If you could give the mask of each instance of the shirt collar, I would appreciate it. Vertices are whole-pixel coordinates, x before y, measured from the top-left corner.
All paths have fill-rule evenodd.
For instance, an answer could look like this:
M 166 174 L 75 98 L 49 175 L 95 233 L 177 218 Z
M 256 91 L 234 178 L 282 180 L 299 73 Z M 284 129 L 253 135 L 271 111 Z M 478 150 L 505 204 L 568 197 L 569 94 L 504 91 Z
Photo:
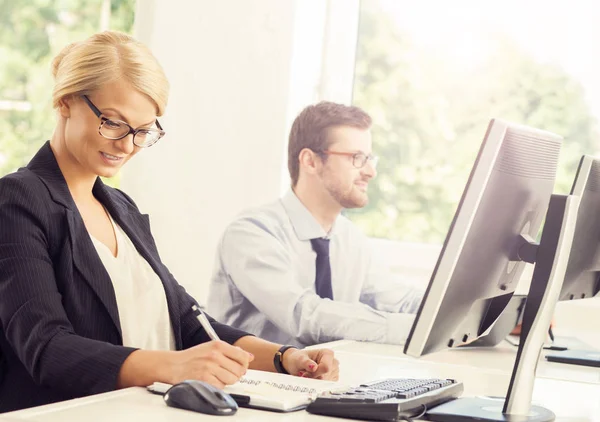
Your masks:
M 339 216 L 336 219 L 329 233 L 325 232 L 316 219 L 295 194 L 291 188 L 281 199 L 281 202 L 288 216 L 296 234 L 299 240 L 304 241 L 316 238 L 330 238 L 336 234 Z

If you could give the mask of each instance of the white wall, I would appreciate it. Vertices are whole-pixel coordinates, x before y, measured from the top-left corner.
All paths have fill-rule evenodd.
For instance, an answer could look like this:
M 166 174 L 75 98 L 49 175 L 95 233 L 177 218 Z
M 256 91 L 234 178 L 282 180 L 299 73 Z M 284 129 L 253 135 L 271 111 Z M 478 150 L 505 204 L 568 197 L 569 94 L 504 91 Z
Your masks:
M 323 64 L 324 42 L 329 38 L 325 29 L 331 8 L 340 8 L 340 0 L 217 0 L 139 0 L 136 15 L 136 37 L 149 45 L 162 64 L 171 83 L 171 94 L 166 115 L 160 120 L 167 134 L 158 144 L 138 155 L 123 171 L 122 188 L 133 197 L 142 211 L 150 214 L 154 234 L 163 260 L 178 280 L 201 304 L 205 300 L 218 239 L 226 225 L 244 208 L 275 200 L 289 182 L 285 174 L 287 132 L 292 121 L 301 108 L 321 98 L 321 75 L 328 67 Z M 345 2 L 346 10 L 353 7 L 358 16 L 358 1 Z M 339 49 L 348 60 L 348 46 Z M 353 72 L 353 65 L 344 72 Z

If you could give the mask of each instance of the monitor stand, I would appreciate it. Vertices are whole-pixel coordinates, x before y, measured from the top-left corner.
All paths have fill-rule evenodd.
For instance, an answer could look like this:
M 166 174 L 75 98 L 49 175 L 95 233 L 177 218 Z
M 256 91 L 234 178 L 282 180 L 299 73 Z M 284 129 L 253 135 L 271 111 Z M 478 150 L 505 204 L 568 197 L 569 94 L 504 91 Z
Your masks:
M 535 259 L 535 268 L 524 310 L 520 341 L 506 398 L 499 399 L 482 397 L 468 398 L 460 398 L 435 407 L 426 413 L 426 420 L 441 422 L 485 421 L 494 422 L 545 422 L 554 421 L 555 417 L 553 412 L 543 407 L 531 405 L 535 372 L 555 306 L 560 294 L 572 243 L 580 198 L 576 196 L 552 195 L 546 217 L 541 240 L 539 246 L 529 239 L 522 243 L 517 255 L 529 263 Z

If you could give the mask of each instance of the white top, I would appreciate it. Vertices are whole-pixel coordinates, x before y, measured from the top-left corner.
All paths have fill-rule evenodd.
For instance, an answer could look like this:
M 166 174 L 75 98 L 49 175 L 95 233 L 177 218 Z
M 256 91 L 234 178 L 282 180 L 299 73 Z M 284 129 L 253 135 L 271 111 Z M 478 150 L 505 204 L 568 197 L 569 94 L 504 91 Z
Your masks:
M 330 232 L 326 233 L 309 211 L 296 196 L 292 190 L 282 198 L 271 204 L 245 212 L 227 228 L 221 240 L 207 304 L 209 313 L 217 320 L 276 343 L 302 346 L 342 339 L 401 344 L 405 342 L 423 294 L 400 280 L 385 279 L 376 275 L 377 269 L 372 266 L 368 239 L 346 218 L 340 215 Z M 312 248 L 310 238 L 330 237 L 330 264 L 332 280 L 333 300 L 320 298 L 315 292 L 316 254 Z
M 112 224 L 115 231 L 117 243 L 117 257 L 113 256 L 109 248 L 104 244 L 90 235 L 93 243 L 103 264 L 111 279 L 115 293 L 122 333 L 123 346 L 138 348 L 146 350 L 175 350 L 175 343 L 173 331 L 169 315 L 166 297 L 163 285 L 160 279 L 148 263 L 139 253 L 129 238 L 109 215 Z

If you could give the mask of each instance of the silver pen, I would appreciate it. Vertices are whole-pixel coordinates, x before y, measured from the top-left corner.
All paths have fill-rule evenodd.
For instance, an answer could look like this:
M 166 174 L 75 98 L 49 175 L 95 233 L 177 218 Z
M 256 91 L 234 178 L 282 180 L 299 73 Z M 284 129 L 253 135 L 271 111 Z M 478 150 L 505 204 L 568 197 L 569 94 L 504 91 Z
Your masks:
M 212 340 L 220 340 L 217 334 L 214 330 L 208 319 L 201 309 L 197 306 L 193 304 L 192 308 L 198 320 L 202 326 L 205 331 Z

